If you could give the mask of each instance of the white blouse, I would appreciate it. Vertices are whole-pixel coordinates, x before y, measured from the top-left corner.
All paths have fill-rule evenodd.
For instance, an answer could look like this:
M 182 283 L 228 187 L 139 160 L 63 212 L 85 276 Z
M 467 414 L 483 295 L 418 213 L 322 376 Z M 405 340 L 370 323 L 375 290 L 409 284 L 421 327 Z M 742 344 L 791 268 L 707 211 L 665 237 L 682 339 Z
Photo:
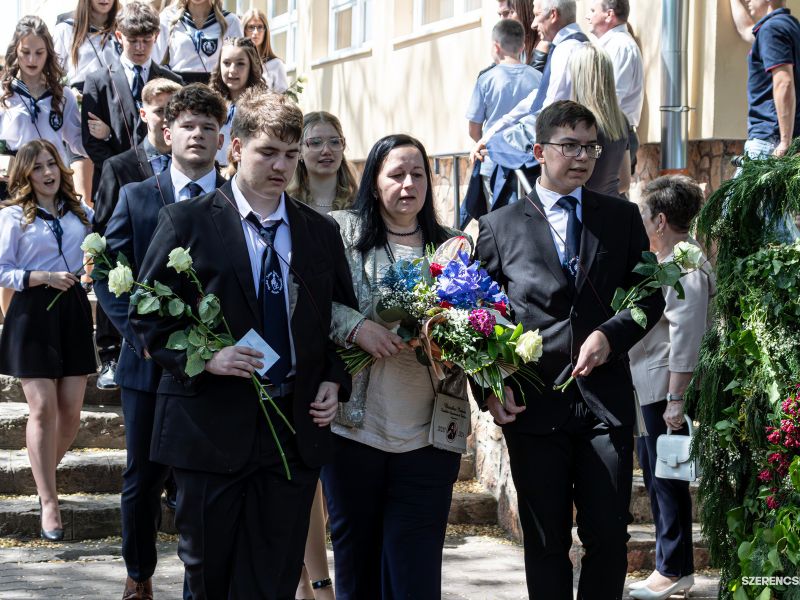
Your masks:
M 69 271 L 74 273 L 80 269 L 83 263 L 83 251 L 79 248 L 84 239 L 91 231 L 91 226 L 86 226 L 81 223 L 77 216 L 69 212 L 59 220 L 63 231 L 62 244 L 62 254 L 59 253 L 57 240 L 49 222 L 38 217 L 23 230 L 22 225 L 23 212 L 20 206 L 16 205 L 0 209 L 0 287 L 12 288 L 18 291 L 23 290 L 23 280 L 25 271 Z M 81 204 L 90 223 L 94 215 L 92 209 Z
M 88 74 L 98 70 L 103 70 L 119 62 L 121 47 L 112 35 L 104 35 L 98 32 L 90 33 L 78 49 L 78 61 L 77 65 L 72 62 L 71 51 L 74 35 L 74 22 L 71 18 L 56 25 L 53 36 L 54 45 L 61 67 L 65 70 L 68 84 L 73 85 L 84 82 Z
M 188 11 L 171 27 L 178 10 L 175 6 L 162 11 L 160 19 L 161 29 L 153 49 L 152 59 L 161 64 L 168 50 L 169 57 L 168 65 L 171 70 L 178 73 L 188 72 L 201 73 L 212 73 L 218 62 L 222 44 L 221 26 L 212 10 L 201 29 L 197 29 Z M 224 37 L 243 37 L 243 32 L 240 20 L 235 14 L 223 11 L 227 27 Z
M 66 143 L 74 154 L 86 156 L 81 137 L 81 117 L 74 91 L 68 87 L 63 87 L 64 105 L 62 114 L 52 112 L 52 97 L 42 98 L 35 102 L 35 110 L 33 101 L 16 92 L 5 101 L 7 105 L 0 104 L 0 139 L 4 140 L 10 150 L 16 151 L 27 142 L 36 139 L 46 139 L 55 145 L 65 165 L 69 166 L 70 160 L 64 145 Z
M 263 68 L 263 78 L 270 90 L 283 94 L 289 87 L 285 64 L 282 60 L 276 57 L 264 63 Z

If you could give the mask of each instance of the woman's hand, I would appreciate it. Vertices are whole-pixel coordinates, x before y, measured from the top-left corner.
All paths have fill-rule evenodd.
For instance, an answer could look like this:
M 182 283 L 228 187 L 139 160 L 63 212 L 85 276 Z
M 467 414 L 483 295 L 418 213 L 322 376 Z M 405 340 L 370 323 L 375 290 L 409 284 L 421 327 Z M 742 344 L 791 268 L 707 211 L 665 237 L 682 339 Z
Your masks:
M 388 357 L 396 354 L 402 350 L 408 347 L 401 337 L 375 322 L 367 318 L 363 323 L 355 339 L 355 343 L 374 357 L 379 359 Z
M 682 401 L 668 401 L 667 406 L 663 415 L 664 420 L 668 428 L 672 429 L 673 431 L 681 429 L 685 425 L 684 412 L 684 402 Z
M 31 287 L 42 285 L 54 288 L 64 292 L 74 285 L 79 282 L 79 278 L 71 272 L 57 272 L 35 271 L 31 273 L 29 285 Z
M 100 140 L 106 140 L 109 136 L 111 132 L 110 127 L 106 124 L 98 117 L 89 111 L 88 128 L 91 136 Z

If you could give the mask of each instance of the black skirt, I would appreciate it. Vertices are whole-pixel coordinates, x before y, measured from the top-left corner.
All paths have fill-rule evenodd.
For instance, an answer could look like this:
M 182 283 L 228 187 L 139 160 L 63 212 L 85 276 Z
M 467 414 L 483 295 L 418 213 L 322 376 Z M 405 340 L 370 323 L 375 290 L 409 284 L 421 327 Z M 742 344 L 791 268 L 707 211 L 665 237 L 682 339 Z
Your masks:
M 4 321 L 0 342 L 0 373 L 21 378 L 41 378 L 56 379 L 69 376 L 86 375 L 97 371 L 97 360 L 93 337 L 93 327 L 91 309 L 86 293 L 80 285 L 76 284 L 63 293 L 48 312 L 47 307 L 59 292 L 55 289 L 39 286 L 16 292 L 13 296 Z

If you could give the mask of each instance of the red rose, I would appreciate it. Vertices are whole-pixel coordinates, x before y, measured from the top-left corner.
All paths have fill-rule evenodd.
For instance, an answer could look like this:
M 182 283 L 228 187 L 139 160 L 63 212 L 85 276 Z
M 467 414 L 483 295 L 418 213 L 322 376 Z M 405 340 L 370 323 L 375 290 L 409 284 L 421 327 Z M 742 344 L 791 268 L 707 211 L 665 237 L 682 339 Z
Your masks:
M 507 308 L 505 303 L 503 302 L 496 302 L 493 306 L 495 310 L 497 310 L 503 317 L 507 316 Z
M 440 305 L 440 307 L 447 309 L 451 308 L 454 306 L 452 304 L 446 301 L 441 301 L 439 305 Z
M 432 277 L 437 277 L 442 274 L 443 270 L 443 266 L 437 263 L 431 263 L 429 267 L 429 271 Z
M 774 496 L 768 496 L 766 500 L 766 503 L 769 509 L 774 510 L 776 510 L 780 505 L 776 497 Z
M 772 477 L 771 473 L 768 469 L 764 469 L 759 473 L 758 478 L 760 481 L 765 482 L 765 483 L 770 481 Z

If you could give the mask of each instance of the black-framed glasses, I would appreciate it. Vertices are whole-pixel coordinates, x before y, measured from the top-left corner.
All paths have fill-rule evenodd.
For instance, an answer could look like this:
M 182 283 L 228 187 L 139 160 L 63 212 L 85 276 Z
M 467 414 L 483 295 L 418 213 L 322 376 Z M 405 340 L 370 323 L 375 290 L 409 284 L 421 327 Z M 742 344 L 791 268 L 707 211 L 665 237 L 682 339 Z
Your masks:
M 558 146 L 563 156 L 569 158 L 573 158 L 580 157 L 584 151 L 589 159 L 596 159 L 600 157 L 602 153 L 603 147 L 598 144 L 593 144 L 583 145 L 575 143 L 562 143 L 540 142 L 541 145 L 547 145 Z
M 253 24 L 249 24 L 245 27 L 245 31 L 248 33 L 258 32 L 262 32 L 266 31 L 266 27 L 265 25 Z
M 341 137 L 321 138 L 323 137 L 312 137 L 306 139 L 304 143 L 311 150 L 320 151 L 327 145 L 332 151 L 340 151 L 344 149 L 345 145 L 345 138 Z

